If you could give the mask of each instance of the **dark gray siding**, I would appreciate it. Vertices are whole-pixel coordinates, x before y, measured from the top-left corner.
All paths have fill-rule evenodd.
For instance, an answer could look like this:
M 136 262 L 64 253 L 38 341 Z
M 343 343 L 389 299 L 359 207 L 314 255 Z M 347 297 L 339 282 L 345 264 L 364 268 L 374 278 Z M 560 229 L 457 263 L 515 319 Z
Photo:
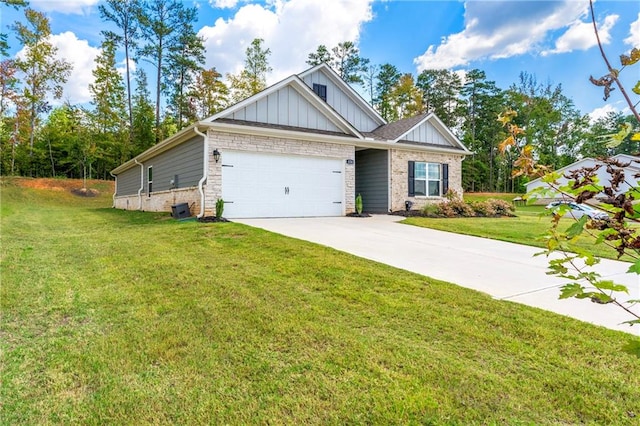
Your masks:
M 371 213 L 388 213 L 388 151 L 372 149 L 368 149 L 355 152 L 356 163 L 356 195 L 361 194 L 363 201 L 363 211 Z
M 136 166 L 123 172 L 117 176 L 117 181 L 116 196 L 137 195 L 138 191 L 140 187 L 141 179 L 141 170 L 140 166 L 136 165 Z
M 196 186 L 203 175 L 203 141 L 202 137 L 196 136 L 190 140 L 179 145 L 153 158 L 149 159 L 144 162 L 145 170 L 145 192 L 148 188 L 148 168 L 153 166 L 153 192 L 169 190 L 173 188 L 172 181 L 177 176 L 177 184 L 174 188 L 184 188 Z

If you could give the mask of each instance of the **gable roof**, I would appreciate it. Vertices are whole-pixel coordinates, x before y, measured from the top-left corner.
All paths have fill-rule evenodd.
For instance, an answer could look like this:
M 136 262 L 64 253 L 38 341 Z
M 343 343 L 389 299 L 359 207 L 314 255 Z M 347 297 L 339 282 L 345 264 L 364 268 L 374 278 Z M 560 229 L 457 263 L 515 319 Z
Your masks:
M 421 144 L 430 145 L 429 141 L 408 141 L 403 140 L 413 131 L 423 126 L 428 124 L 434 127 L 452 147 L 462 150 L 466 153 L 471 153 L 466 147 L 451 131 L 434 113 L 427 113 L 393 122 L 380 127 L 371 132 L 375 138 L 385 139 L 397 143 L 408 143 L 417 145 Z
M 595 164 L 603 162 L 597 158 L 587 157 L 584 158 L 576 161 L 568 165 L 556 170 L 556 172 L 561 173 L 563 176 L 565 171 L 572 170 L 576 168 L 582 167 L 591 162 Z M 610 158 L 612 158 L 620 161 L 629 162 L 631 163 L 626 167 L 629 168 L 640 171 L 640 157 L 638 156 L 626 154 L 618 154 Z M 532 184 L 537 183 L 542 180 L 542 176 L 531 181 L 526 184 L 528 186 Z
M 347 83 L 328 65 L 325 63 L 321 63 L 297 75 L 302 79 L 303 79 L 307 76 L 316 72 L 322 72 L 328 79 L 341 88 L 343 92 L 367 114 L 372 120 L 380 125 L 383 125 L 387 123 L 385 119 Z
M 222 111 L 201 121 L 206 122 L 213 122 L 220 119 L 228 119 L 232 117 L 234 113 L 261 100 L 266 98 L 270 95 L 286 87 L 292 88 L 319 112 L 330 122 L 347 135 L 354 136 L 360 139 L 365 138 L 359 131 L 325 102 L 315 94 L 311 88 L 297 75 L 293 75 L 277 83 L 250 97 L 245 99 Z

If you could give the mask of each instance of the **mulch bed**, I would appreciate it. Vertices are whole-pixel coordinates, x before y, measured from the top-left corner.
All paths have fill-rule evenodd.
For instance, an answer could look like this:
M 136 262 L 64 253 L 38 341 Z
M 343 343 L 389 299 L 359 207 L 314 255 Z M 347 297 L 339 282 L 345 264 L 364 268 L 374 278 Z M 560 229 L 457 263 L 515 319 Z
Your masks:
M 355 213 L 350 213 L 345 216 L 350 217 L 358 217 L 362 218 L 371 217 L 371 215 L 367 213 L 359 213 L 361 214 Z
M 99 195 L 99 191 L 95 190 L 96 189 L 84 188 L 79 188 L 77 189 L 72 189 L 71 191 L 74 195 L 84 197 L 95 197 Z
M 222 222 L 232 222 L 227 219 L 223 217 L 207 216 L 203 216 L 205 217 L 199 218 L 196 220 L 199 222 L 207 223 Z

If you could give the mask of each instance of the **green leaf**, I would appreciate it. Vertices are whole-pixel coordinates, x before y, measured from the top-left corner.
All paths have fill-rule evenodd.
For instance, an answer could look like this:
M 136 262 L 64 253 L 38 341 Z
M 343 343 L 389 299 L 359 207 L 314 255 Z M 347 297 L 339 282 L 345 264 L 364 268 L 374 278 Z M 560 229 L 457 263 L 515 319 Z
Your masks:
M 574 222 L 566 231 L 567 237 L 571 239 L 572 239 L 580 235 L 584 230 L 584 228 L 588 220 L 588 216 L 584 215 Z
M 572 283 L 564 285 L 562 288 L 561 286 L 561 291 L 559 299 L 565 299 L 573 297 L 579 297 L 584 294 L 584 287 L 577 283 Z
M 634 87 L 633 86 L 632 91 L 636 94 L 640 95 L 640 81 L 638 81 Z
M 610 280 L 604 280 L 593 283 L 594 287 L 595 287 L 602 290 L 609 290 L 619 292 L 623 292 L 628 293 L 628 290 L 626 286 L 620 284 L 616 284 L 614 281 Z
M 638 260 L 637 260 L 628 268 L 627 273 L 633 273 L 640 274 L 640 259 Z
M 545 183 L 552 183 L 559 180 L 562 176 L 560 173 L 556 172 L 551 172 L 546 174 L 540 179 Z
M 593 303 L 603 304 L 607 304 L 613 302 L 613 298 L 605 294 L 597 292 L 591 292 L 589 293 L 585 293 L 585 295 L 591 299 Z M 576 297 L 581 298 L 580 296 L 576 296 Z

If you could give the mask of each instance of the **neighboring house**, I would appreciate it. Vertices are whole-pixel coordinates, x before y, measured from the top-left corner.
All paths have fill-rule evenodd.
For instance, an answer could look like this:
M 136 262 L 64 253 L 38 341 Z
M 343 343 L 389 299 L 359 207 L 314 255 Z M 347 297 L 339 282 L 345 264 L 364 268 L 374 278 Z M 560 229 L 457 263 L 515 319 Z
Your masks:
M 441 200 L 449 188 L 461 194 L 461 162 L 470 152 L 434 114 L 426 114 L 389 124 L 327 65 L 321 64 L 298 75 L 294 75 L 215 115 L 186 128 L 113 170 L 117 180 L 113 207 L 132 210 L 170 211 L 173 204 L 186 203 L 199 217 L 213 214 L 217 199 L 225 200 L 224 216 L 230 218 L 269 217 L 341 216 L 354 211 L 356 194 L 362 194 L 364 211 L 374 213 L 404 210 L 406 201 L 411 201 L 414 209 L 434 200 Z
M 611 176 L 606 170 L 606 165 L 600 160 L 592 158 L 585 158 L 569 165 L 557 170 L 562 176 L 558 181 L 561 186 L 566 184 L 569 180 L 565 176 L 568 172 L 580 169 L 584 167 L 592 168 L 597 165 L 601 165 L 596 174 L 599 180 L 599 185 L 609 185 Z M 640 164 L 636 161 L 640 161 L 640 157 L 624 154 L 619 154 L 611 157 L 624 164 L 630 163 L 624 170 L 625 176 L 625 182 L 620 185 L 619 192 L 625 192 L 630 188 L 630 184 L 636 186 L 637 179 L 633 177 L 640 172 Z M 549 188 L 549 186 L 539 178 L 527 183 L 526 187 L 527 193 L 538 187 L 544 187 Z M 562 198 L 561 194 L 555 191 L 549 191 L 546 197 L 540 199 L 540 204 L 555 198 Z

